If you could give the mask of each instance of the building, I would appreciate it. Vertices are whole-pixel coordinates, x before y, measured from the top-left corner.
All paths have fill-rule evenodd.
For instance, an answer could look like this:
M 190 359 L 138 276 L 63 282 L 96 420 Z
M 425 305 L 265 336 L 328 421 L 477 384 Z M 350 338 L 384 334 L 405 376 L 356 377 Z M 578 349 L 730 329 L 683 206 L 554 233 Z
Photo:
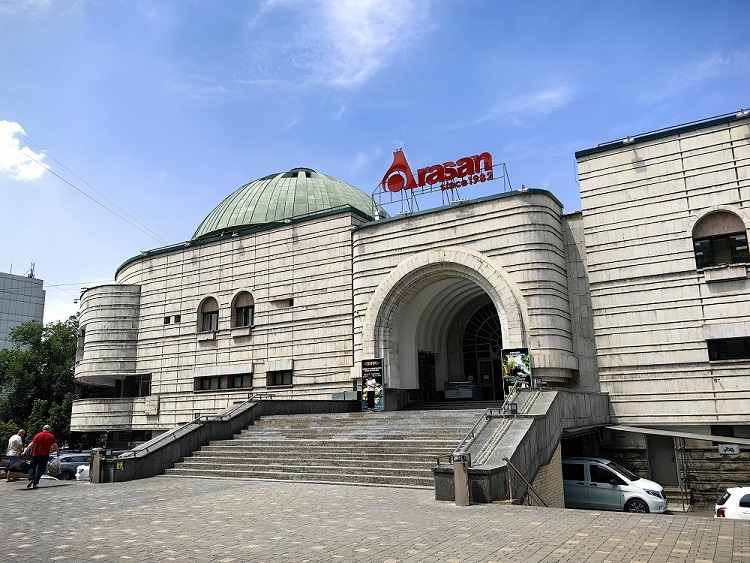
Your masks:
M 135 440 L 223 408 L 253 391 L 271 392 L 280 397 L 328 400 L 349 397 L 361 378 L 363 360 L 382 360 L 386 409 L 398 409 L 415 400 L 438 400 L 453 397 L 502 401 L 507 391 L 503 360 L 529 355 L 534 385 L 556 386 L 609 393 L 613 426 L 604 437 L 613 455 L 629 456 L 643 464 L 675 454 L 675 440 L 705 461 L 711 435 L 750 439 L 750 306 L 747 300 L 747 227 L 750 223 L 750 117 L 743 112 L 622 140 L 577 153 L 583 206 L 580 212 L 564 215 L 561 203 L 548 190 L 523 189 L 388 218 L 367 194 L 341 181 L 303 167 L 263 178 L 238 189 L 208 215 L 188 242 L 143 253 L 125 262 L 116 272 L 116 284 L 88 289 L 81 298 L 80 342 L 75 375 L 80 381 L 114 386 L 117 399 L 77 401 L 70 429 L 119 432 Z M 399 151 L 382 187 L 390 193 L 421 189 L 425 182 L 477 177 L 491 169 L 481 155 L 457 160 L 456 170 L 444 171 L 442 165 L 423 168 L 414 176 Z
M 0 349 L 8 349 L 13 347 L 13 343 L 9 339 L 10 331 L 15 327 L 31 321 L 43 322 L 45 298 L 45 291 L 43 287 L 43 281 L 34 277 L 33 270 L 30 276 L 22 276 L 4 273 L 0 273 Z

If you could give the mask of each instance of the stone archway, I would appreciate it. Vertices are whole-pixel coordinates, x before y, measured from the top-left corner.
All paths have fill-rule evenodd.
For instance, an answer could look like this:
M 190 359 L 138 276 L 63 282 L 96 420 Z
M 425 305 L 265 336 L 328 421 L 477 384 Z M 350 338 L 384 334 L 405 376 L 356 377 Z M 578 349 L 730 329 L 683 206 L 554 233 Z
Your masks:
M 448 320 L 470 301 L 484 293 L 493 304 L 501 321 L 503 342 L 506 347 L 523 347 L 527 345 L 528 314 L 519 289 L 504 269 L 482 254 L 471 250 L 451 247 L 419 253 L 403 261 L 382 280 L 371 297 L 362 325 L 363 345 L 363 357 L 384 357 L 388 385 L 392 387 L 409 388 L 414 386 L 413 375 L 417 354 L 421 345 L 440 338 L 447 330 Z

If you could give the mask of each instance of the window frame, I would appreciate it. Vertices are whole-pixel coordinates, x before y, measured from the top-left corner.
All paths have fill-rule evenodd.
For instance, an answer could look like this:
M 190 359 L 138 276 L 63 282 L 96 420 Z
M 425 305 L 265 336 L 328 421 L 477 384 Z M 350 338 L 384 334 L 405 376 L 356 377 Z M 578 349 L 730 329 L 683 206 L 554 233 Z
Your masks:
M 293 370 L 276 370 L 267 372 L 266 383 L 267 387 L 271 387 L 292 386 L 294 381 L 293 376 Z M 276 381 L 280 379 L 280 383 Z
M 697 238 L 693 238 L 693 247 L 696 264 L 696 268 L 700 270 L 708 268 L 750 263 L 750 252 L 746 231 L 729 233 L 707 237 Z M 724 255 L 729 253 L 729 262 L 719 261 L 718 255 Z M 733 245 L 732 238 L 743 238 L 744 246 L 742 243 Z M 717 246 L 721 243 L 725 243 L 725 249 L 718 249 Z M 698 245 L 704 245 L 708 243 L 707 249 L 699 249 Z
M 739 338 L 712 339 L 706 340 L 707 344 L 708 359 L 710 362 L 719 361 L 750 360 L 750 337 L 741 337 Z M 741 344 L 744 350 L 740 350 L 735 346 L 729 347 L 733 344 Z

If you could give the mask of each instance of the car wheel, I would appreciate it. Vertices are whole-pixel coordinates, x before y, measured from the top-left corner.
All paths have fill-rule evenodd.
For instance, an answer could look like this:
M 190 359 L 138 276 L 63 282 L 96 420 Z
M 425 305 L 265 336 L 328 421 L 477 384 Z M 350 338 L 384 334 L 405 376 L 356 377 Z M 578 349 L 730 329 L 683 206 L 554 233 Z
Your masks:
M 65 480 L 71 480 L 75 479 L 75 475 L 72 472 L 68 471 L 63 471 L 60 476 L 60 479 Z
M 637 513 L 649 513 L 649 508 L 647 503 L 640 499 L 632 499 L 626 503 L 624 510 L 628 512 Z

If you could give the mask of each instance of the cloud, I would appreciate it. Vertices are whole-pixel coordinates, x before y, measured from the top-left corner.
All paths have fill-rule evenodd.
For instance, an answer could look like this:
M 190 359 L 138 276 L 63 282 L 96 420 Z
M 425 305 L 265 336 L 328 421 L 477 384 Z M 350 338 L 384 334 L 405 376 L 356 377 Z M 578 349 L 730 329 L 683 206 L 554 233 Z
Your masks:
M 518 96 L 504 99 L 483 116 L 478 119 L 476 123 L 480 123 L 504 119 L 519 123 L 528 118 L 543 116 L 558 110 L 568 104 L 572 99 L 573 89 L 567 86 L 559 86 L 533 92 L 528 92 Z
M 34 18 L 45 14 L 51 5 L 51 0 L 0 0 L 0 16 L 13 16 L 30 17 Z
M 198 71 L 190 80 L 198 84 L 190 87 L 191 93 L 205 97 L 246 95 L 250 93 L 325 86 L 349 90 L 367 83 L 431 28 L 429 24 L 429 0 L 266 0 L 246 22 L 247 39 L 218 65 L 214 65 L 203 75 Z
M 26 134 L 20 124 L 7 121 L 0 121 L 0 172 L 4 173 L 16 180 L 29 181 L 41 178 L 47 170 L 47 165 L 42 162 L 45 155 L 41 153 L 36 153 L 27 146 L 21 147 L 21 137 Z

